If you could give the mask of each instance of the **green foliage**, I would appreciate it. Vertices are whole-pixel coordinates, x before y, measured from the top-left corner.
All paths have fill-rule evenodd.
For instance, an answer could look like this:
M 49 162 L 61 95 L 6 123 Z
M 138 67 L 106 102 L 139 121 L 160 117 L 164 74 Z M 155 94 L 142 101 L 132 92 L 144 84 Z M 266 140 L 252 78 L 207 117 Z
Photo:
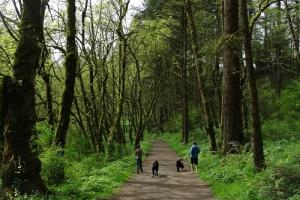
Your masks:
M 41 154 L 40 158 L 42 162 L 42 176 L 45 181 L 48 185 L 58 184 L 63 182 L 64 180 L 64 174 L 65 162 L 64 157 L 60 156 L 59 155 L 61 151 L 62 150 L 54 146 L 48 149 L 44 152 Z
M 77 160 L 81 160 L 83 156 L 84 157 L 91 154 L 93 151 L 91 147 L 91 144 L 88 138 L 85 137 L 77 127 L 71 126 L 69 129 L 67 137 L 67 142 L 65 150 L 67 158 L 68 157 Z
M 189 110 L 189 114 L 188 112 L 189 117 L 189 121 L 190 129 L 194 129 L 198 127 L 202 127 L 204 123 L 204 120 L 201 118 L 200 111 L 199 107 L 193 106 L 191 107 L 190 105 L 191 108 Z
M 174 115 L 164 124 L 164 128 L 163 129 L 168 132 L 179 132 L 181 130 L 182 124 L 182 116 L 180 115 Z
M 54 134 L 51 129 L 51 128 L 47 122 L 41 122 L 39 123 L 36 124 L 37 137 L 38 135 L 37 142 L 36 140 L 37 145 L 41 147 L 41 149 L 49 148 L 51 145 L 53 141 L 53 138 Z
M 282 93 L 280 97 L 277 101 L 277 103 L 280 107 L 280 108 L 279 112 L 276 112 L 276 116 L 274 116 L 279 118 L 283 116 L 286 119 L 300 119 L 300 101 L 299 103 L 300 95 L 300 81 L 299 81 L 294 84 L 289 85 L 286 89 L 282 91 Z
M 291 84 L 287 88 L 283 90 L 279 98 L 271 88 L 267 86 L 268 85 L 263 86 L 263 92 L 260 96 L 261 101 L 261 110 L 263 119 L 262 126 L 263 133 L 265 137 L 275 140 L 286 138 L 287 136 L 295 139 L 300 138 L 300 125 L 299 121 L 300 117 L 300 106 L 299 102 L 300 96 L 300 82 L 298 82 Z
M 300 171 L 294 168 L 296 166 L 292 165 L 292 167 L 288 166 L 277 166 L 272 169 L 271 173 L 267 173 L 267 175 L 263 181 L 261 187 L 260 192 L 260 196 L 262 196 L 262 198 L 266 198 L 274 200 L 279 199 L 287 199 L 291 198 L 293 199 L 300 195 L 299 187 L 300 183 Z

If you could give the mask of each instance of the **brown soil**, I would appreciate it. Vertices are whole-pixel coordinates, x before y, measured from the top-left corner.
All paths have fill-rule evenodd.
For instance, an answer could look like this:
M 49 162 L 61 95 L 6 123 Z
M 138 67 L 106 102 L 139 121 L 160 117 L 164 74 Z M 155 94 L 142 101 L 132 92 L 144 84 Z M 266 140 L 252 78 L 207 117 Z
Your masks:
M 163 200 L 215 200 L 208 185 L 200 180 L 196 174 L 191 174 L 190 170 L 190 166 L 188 162 L 185 162 L 185 170 L 182 172 L 177 172 L 175 163 L 179 156 L 172 150 L 169 147 L 166 143 L 159 141 L 155 141 L 149 154 L 143 163 L 143 173 L 135 174 L 127 183 L 126 182 L 110 200 L 156 200 L 154 199 Z M 159 163 L 159 176 L 152 177 L 152 163 L 157 159 Z

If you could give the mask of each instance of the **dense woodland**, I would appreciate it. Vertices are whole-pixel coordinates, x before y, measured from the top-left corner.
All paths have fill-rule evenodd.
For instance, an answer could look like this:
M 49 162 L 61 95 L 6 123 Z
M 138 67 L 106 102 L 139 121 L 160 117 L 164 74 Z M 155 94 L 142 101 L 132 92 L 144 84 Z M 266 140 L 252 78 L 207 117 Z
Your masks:
M 211 185 L 214 193 L 218 199 L 300 199 L 300 81 L 300 5 L 298 0 L 146 0 L 142 9 L 138 10 L 132 18 L 128 17 L 132 9 L 130 0 L 0 0 L 0 149 L 1 199 L 96 199 L 107 197 L 134 173 L 134 146 L 141 143 L 145 153 L 150 149 L 151 140 L 158 138 L 167 142 L 183 157 L 192 141 L 197 141 L 201 147 L 199 176 Z

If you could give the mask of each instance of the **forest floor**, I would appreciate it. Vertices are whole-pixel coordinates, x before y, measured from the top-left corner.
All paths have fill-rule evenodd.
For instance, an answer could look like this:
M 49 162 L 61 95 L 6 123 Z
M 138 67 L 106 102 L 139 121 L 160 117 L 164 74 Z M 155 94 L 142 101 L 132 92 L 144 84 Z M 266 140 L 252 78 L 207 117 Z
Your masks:
M 215 199 L 208 185 L 200 180 L 197 174 L 192 174 L 190 171 L 190 166 L 188 162 L 185 162 L 185 167 L 183 172 L 177 172 L 175 162 L 180 158 L 166 143 L 159 141 L 153 141 L 152 148 L 148 155 L 143 162 L 143 173 L 135 174 L 121 187 L 111 199 L 112 200 L 156 200 L 154 199 L 165 200 L 173 199 L 182 200 L 213 200 Z M 159 163 L 159 175 L 152 178 L 152 163 L 157 159 Z

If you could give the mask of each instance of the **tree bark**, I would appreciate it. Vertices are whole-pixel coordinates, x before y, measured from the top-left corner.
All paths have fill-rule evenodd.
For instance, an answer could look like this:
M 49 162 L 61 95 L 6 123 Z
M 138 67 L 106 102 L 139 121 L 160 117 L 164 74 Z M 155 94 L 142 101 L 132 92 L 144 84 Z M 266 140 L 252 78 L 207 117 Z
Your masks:
M 262 170 L 265 166 L 265 162 L 263 148 L 262 134 L 261 129 L 261 125 L 259 111 L 259 107 L 258 94 L 257 90 L 255 73 L 253 64 L 252 47 L 252 37 L 249 28 L 248 14 L 247 1 L 245 0 L 240 0 L 240 9 L 244 39 L 244 47 L 246 59 L 246 66 L 248 74 L 248 79 L 249 83 L 248 85 L 250 93 L 251 111 L 252 123 L 253 135 L 254 157 L 254 163 L 256 170 Z
M 188 144 L 189 134 L 189 125 L 188 106 L 188 97 L 187 78 L 187 31 L 187 27 L 186 10 L 184 5 L 183 4 L 182 19 L 182 45 L 182 62 L 181 66 L 182 72 L 182 128 L 183 140 L 185 144 Z
M 40 0 L 23 0 L 23 9 L 20 27 L 20 36 L 15 55 L 15 61 L 13 67 L 13 78 L 7 82 L 8 90 L 6 95 L 7 105 L 7 111 L 5 116 L 4 135 L 4 150 L 3 161 L 1 167 L 1 181 L 2 179 L 1 193 L 5 195 L 5 192 L 13 193 L 16 188 L 19 192 L 31 194 L 37 192 L 47 192 L 47 188 L 44 183 L 40 175 L 41 167 L 41 161 L 33 154 L 30 144 L 30 138 L 35 132 L 36 115 L 35 114 L 35 83 L 36 71 L 39 65 L 39 61 L 41 54 L 41 46 L 39 43 L 39 37 L 42 31 L 43 25 L 43 20 L 41 14 L 42 5 Z
M 83 100 L 85 115 L 84 113 L 86 124 L 87 130 L 90 137 L 91 142 L 94 152 L 97 152 L 97 143 L 92 126 L 91 113 L 91 107 L 89 99 L 88 99 L 84 84 L 82 76 L 82 74 L 79 74 L 78 78 Z
M 238 0 L 224 0 L 224 36 L 227 40 L 224 46 L 224 68 L 222 86 L 222 123 L 223 145 L 223 153 L 227 153 L 231 148 L 231 144 L 229 144 L 233 142 L 243 143 L 242 117 L 241 102 L 240 75 L 241 72 L 239 60 L 240 50 L 240 44 L 238 40 L 237 35 L 239 31 L 238 12 Z
M 66 71 L 65 84 L 65 88 L 62 97 L 60 113 L 60 117 L 58 123 L 57 129 L 56 130 L 55 141 L 54 141 L 57 146 L 64 147 L 66 142 L 66 138 L 67 132 L 69 126 L 71 109 L 74 96 L 74 88 L 76 75 L 77 57 L 77 49 L 75 40 L 76 32 L 76 9 L 75 0 L 68 0 L 68 5 L 67 14 L 68 18 L 67 33 L 67 52 L 65 64 Z
M 52 99 L 52 89 L 50 79 L 50 74 L 46 72 L 43 72 L 42 74 L 42 78 L 46 86 L 46 98 L 47 104 L 48 118 L 48 122 L 52 130 L 54 127 L 54 119 Z
M 8 103 L 9 105 L 8 98 L 8 86 L 11 79 L 9 76 L 3 76 L 5 77 L 1 78 L 0 87 L 0 163 L 1 163 L 3 158 L 4 144 L 4 137 L 3 133 L 5 125 L 5 118 L 7 113 Z
M 206 123 L 206 130 L 209 137 L 211 149 L 213 152 L 217 151 L 217 147 L 214 129 L 213 128 L 213 123 L 214 123 L 212 118 L 213 116 L 211 108 L 210 101 L 207 94 L 207 90 L 205 81 L 203 77 L 203 71 L 201 61 L 200 51 L 198 45 L 198 38 L 192 10 L 192 7 L 191 0 L 185 0 L 185 4 L 187 11 L 187 15 L 191 32 L 192 37 L 191 39 L 192 47 L 194 55 L 196 68 L 198 83 L 200 91 L 201 99 L 202 102 L 204 107 L 204 112 Z

